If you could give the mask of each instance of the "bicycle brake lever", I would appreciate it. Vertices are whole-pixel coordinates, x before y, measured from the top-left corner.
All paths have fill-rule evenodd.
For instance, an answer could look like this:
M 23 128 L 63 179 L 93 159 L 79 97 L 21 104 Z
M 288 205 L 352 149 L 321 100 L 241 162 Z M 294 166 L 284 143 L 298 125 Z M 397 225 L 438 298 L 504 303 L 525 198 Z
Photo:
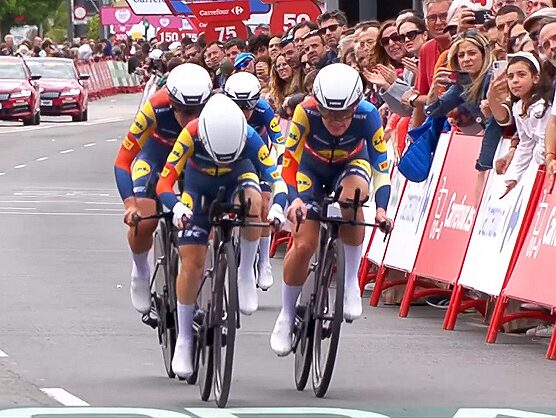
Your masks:
M 301 224 L 304 220 L 303 212 L 299 207 L 296 211 L 295 216 L 296 214 L 296 233 L 298 232 Z

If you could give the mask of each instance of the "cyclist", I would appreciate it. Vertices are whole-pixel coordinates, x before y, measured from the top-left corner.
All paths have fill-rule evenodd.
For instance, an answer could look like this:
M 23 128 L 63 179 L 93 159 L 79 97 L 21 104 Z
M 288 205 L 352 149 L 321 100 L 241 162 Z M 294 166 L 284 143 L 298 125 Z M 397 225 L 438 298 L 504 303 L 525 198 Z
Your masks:
M 232 75 L 226 82 L 223 92 L 234 101 L 242 110 L 250 126 L 254 128 L 264 141 L 269 149 L 274 145 L 278 158 L 278 165 L 281 161 L 285 142 L 279 123 L 269 103 L 260 97 L 261 89 L 260 83 L 256 76 L 248 72 L 240 72 Z M 270 233 L 270 228 L 263 228 L 259 245 L 258 278 L 258 286 L 265 291 L 272 286 L 273 280 L 269 254 L 271 240 Z M 263 198 L 261 218 L 265 219 L 268 213 L 271 194 L 271 189 L 268 183 L 262 180 L 260 184 Z
M 192 120 L 198 117 L 203 106 L 211 95 L 212 85 L 210 76 L 204 68 L 194 64 L 184 64 L 177 67 L 169 74 L 166 87 L 150 98 L 138 113 L 121 146 L 115 162 L 115 174 L 117 186 L 125 207 L 124 222 L 129 226 L 128 239 L 133 261 L 131 277 L 131 295 L 132 303 L 136 310 L 142 313 L 148 313 L 151 305 L 150 282 L 150 269 L 148 259 L 148 254 L 153 242 L 153 234 L 157 225 L 157 220 L 144 221 L 137 232 L 132 215 L 148 216 L 154 214 L 156 210 L 155 189 L 159 174 L 173 146 L 183 127 Z
M 288 209 L 288 218 L 294 223 L 297 211 L 301 211 L 306 221 L 300 227 L 298 232 L 292 232 L 293 243 L 285 258 L 282 292 L 282 308 L 271 336 L 271 347 L 280 357 L 291 352 L 292 334 L 296 302 L 306 278 L 310 260 L 318 245 L 319 231 L 319 207 L 326 191 L 334 190 L 341 185 L 340 203 L 354 198 L 355 188 L 360 189 L 362 201 L 368 197 L 371 177 L 373 181 L 377 211 L 376 223 L 387 222 L 386 212 L 390 191 L 389 167 L 379 112 L 373 105 L 363 100 L 363 84 L 358 72 L 347 65 L 337 63 L 325 67 L 318 73 L 313 86 L 313 95 L 296 107 L 290 127 L 284 158 L 282 175 L 288 185 L 290 205 Z M 362 313 L 361 298 L 357 278 L 364 236 L 364 226 L 345 226 L 341 227 L 340 234 L 345 250 L 345 280 L 344 317 L 349 320 L 357 319 Z M 349 219 L 354 215 L 347 209 L 342 209 L 342 217 Z M 362 209 L 357 212 L 358 220 L 363 220 Z
M 208 101 L 198 120 L 192 122 L 182 131 L 169 157 L 157 186 L 157 192 L 165 207 L 172 208 L 175 225 L 182 230 L 179 235 L 181 266 L 177 281 L 178 333 L 172 368 L 178 376 L 187 377 L 193 372 L 192 355 L 193 345 L 192 326 L 195 304 L 205 265 L 210 224 L 203 201 L 209 203 L 216 197 L 219 187 L 225 186 L 228 199 L 232 199 L 239 188 L 244 188 L 246 200 L 251 200 L 250 217 L 255 223 L 260 218 L 262 198 L 256 168 L 264 179 L 273 185 L 274 199 L 268 218 L 284 221 L 283 209 L 287 200 L 287 187 L 281 178 L 265 144 L 253 128 L 248 126 L 244 115 L 237 105 L 223 94 L 216 94 Z M 241 233 L 240 241 L 241 259 L 238 269 L 238 291 L 240 312 L 251 315 L 258 307 L 253 265 L 259 241 L 260 228 L 245 228 Z M 184 193 L 180 202 L 174 193 L 173 186 L 185 165 Z M 185 217 L 188 227 L 183 230 Z

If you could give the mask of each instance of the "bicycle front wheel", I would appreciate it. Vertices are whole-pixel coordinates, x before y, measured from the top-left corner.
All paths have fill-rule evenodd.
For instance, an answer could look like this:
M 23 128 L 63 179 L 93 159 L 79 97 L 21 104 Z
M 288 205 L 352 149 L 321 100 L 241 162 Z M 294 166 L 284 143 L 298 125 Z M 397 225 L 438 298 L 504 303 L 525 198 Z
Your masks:
M 217 406 L 222 408 L 226 406 L 231 386 L 236 330 L 238 309 L 237 276 L 236 258 L 232 243 L 229 242 L 219 247 L 216 267 L 214 295 L 213 351 L 214 361 L 214 393 Z
M 344 277 L 345 258 L 343 244 L 339 239 L 329 240 L 321 261 L 320 275 L 316 277 L 317 285 L 313 349 L 313 361 L 312 376 L 314 393 L 318 397 L 324 397 L 329 387 L 334 368 L 343 317 Z

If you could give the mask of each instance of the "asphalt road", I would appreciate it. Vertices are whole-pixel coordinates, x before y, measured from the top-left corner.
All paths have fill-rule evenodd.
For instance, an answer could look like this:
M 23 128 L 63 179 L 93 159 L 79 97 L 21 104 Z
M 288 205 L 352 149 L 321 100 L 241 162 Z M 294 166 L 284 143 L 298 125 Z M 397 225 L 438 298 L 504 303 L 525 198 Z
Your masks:
M 0 122 L 0 301 L 0 408 L 78 405 L 175 409 L 214 407 L 199 400 L 197 387 L 166 378 L 155 332 L 142 324 L 129 299 L 130 258 L 125 239 L 121 204 L 115 188 L 112 164 L 120 142 L 134 115 L 140 96 L 131 95 L 105 99 L 91 104 L 89 123 L 73 123 L 66 119 L 46 118 L 41 127 L 23 127 L 19 124 Z M 475 315 L 466 315 L 453 332 L 442 331 L 442 313 L 429 307 L 413 307 L 408 318 L 398 319 L 396 307 L 365 308 L 363 319 L 344 326 L 336 369 L 327 399 L 316 399 L 310 390 L 296 392 L 293 382 L 293 357 L 277 358 L 270 350 L 269 337 L 281 303 L 278 285 L 260 296 L 260 311 L 245 320 L 238 336 L 230 407 L 291 407 L 287 412 L 309 416 L 309 411 L 296 407 L 345 408 L 380 412 L 394 416 L 452 416 L 459 407 L 516 407 L 535 411 L 556 406 L 554 383 L 556 363 L 545 360 L 546 342 L 525 337 L 501 335 L 496 345 L 484 344 L 486 328 Z M 273 260 L 275 278 L 281 278 L 281 258 Z M 329 415 L 323 409 L 317 416 Z

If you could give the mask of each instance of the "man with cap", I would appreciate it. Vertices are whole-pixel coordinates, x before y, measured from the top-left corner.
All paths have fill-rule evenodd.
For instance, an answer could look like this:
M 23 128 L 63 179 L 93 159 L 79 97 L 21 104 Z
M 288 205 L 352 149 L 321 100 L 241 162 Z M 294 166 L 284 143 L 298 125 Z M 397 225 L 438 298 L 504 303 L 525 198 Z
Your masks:
M 527 18 L 524 22 L 524 28 L 529 34 L 530 39 L 532 40 L 536 51 L 540 52 L 539 49 L 539 35 L 544 23 L 548 20 L 552 19 L 556 19 L 556 8 L 548 7 L 550 8 L 542 8 L 536 11 Z

